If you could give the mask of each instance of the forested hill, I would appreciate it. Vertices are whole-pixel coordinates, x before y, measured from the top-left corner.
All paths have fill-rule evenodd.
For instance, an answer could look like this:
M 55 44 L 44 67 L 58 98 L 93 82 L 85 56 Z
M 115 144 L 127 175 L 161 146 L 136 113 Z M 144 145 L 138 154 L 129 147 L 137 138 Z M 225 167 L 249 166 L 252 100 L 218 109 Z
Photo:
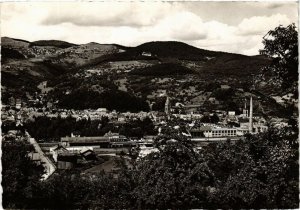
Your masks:
M 38 41 L 30 42 L 29 47 L 38 46 L 45 46 L 54 47 L 63 48 L 67 48 L 75 46 L 76 46 L 78 45 L 74 44 L 68 42 L 57 40 L 42 40 Z
M 149 42 L 145 43 L 133 48 L 128 49 L 128 53 L 134 53 L 139 54 L 143 52 L 149 52 L 158 57 L 170 57 L 179 59 L 184 60 L 205 60 L 206 57 L 215 57 L 223 54 L 227 54 L 228 53 L 211 51 L 197 48 L 187 44 L 181 42 L 171 41 L 158 41 L 154 42 Z
M 66 98 L 71 102 L 79 92 L 81 96 L 88 95 L 101 98 L 104 94 L 110 93 L 119 97 L 125 97 L 124 101 L 131 100 L 144 105 L 137 107 L 134 111 L 149 109 L 145 107 L 146 100 L 148 104 L 156 100 L 161 91 L 171 89 L 170 94 L 178 97 L 181 102 L 188 101 L 205 91 L 212 92 L 210 88 L 216 85 L 227 84 L 236 88 L 249 87 L 249 82 L 253 74 L 258 74 L 261 68 L 270 62 L 267 58 L 260 56 L 248 56 L 223 52 L 211 51 L 194 47 L 181 42 L 169 41 L 148 42 L 135 47 L 128 47 L 115 44 L 101 44 L 93 42 L 79 45 L 57 40 L 43 40 L 32 42 L 6 37 L 2 37 L 1 41 L 2 57 L 2 96 L 4 103 L 13 94 L 25 99 L 36 92 L 41 91 L 36 87 L 43 81 L 47 81 L 52 90 L 51 96 L 56 96 L 53 100 Z M 102 105 L 109 107 L 116 102 L 110 101 L 96 103 L 92 101 L 92 97 L 87 97 L 84 106 L 77 103 L 76 107 L 88 108 Z M 72 103 L 61 102 L 65 107 L 72 108 Z M 71 81 L 77 81 L 76 86 L 70 88 Z M 108 86 L 102 86 L 102 82 L 111 84 Z M 67 97 L 63 97 L 65 92 L 70 92 Z

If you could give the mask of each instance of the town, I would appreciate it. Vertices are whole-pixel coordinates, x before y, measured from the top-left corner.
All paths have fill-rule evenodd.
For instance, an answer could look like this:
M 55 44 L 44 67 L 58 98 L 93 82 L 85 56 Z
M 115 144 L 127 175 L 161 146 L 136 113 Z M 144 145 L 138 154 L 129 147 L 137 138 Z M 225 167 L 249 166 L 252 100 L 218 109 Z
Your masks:
M 191 104 L 185 105 L 180 103 L 172 104 L 168 95 L 161 96 L 165 99 L 165 105 L 164 112 L 153 111 L 132 113 L 133 112 L 123 112 L 110 111 L 106 108 L 99 108 L 95 110 L 90 109 L 84 110 L 71 110 L 55 108 L 53 104 L 43 101 L 44 94 L 42 94 L 35 100 L 30 100 L 26 103 L 17 98 L 11 97 L 8 105 L 2 105 L 3 140 L 14 138 L 25 140 L 34 145 L 36 150 L 29 154 L 32 159 L 43 165 L 47 168 L 45 175 L 47 177 L 53 173 L 57 169 L 70 169 L 76 166 L 80 159 L 89 160 L 94 160 L 98 156 L 130 155 L 133 151 L 137 152 L 137 156 L 143 157 L 152 151 L 156 151 L 153 147 L 153 140 L 160 135 L 161 126 L 171 126 L 175 129 L 184 128 L 183 134 L 195 144 L 195 148 L 199 149 L 211 142 L 231 140 L 233 142 L 244 137 L 244 135 L 251 134 L 255 134 L 267 131 L 268 127 L 266 119 L 263 116 L 253 113 L 253 100 L 252 96 L 244 99 L 244 106 L 240 108 L 242 114 L 237 114 L 233 111 L 214 110 L 211 112 L 200 112 L 200 106 Z M 82 120 L 89 121 L 100 121 L 106 118 L 110 125 L 110 130 L 102 136 L 89 136 L 82 135 L 74 130 L 66 135 L 58 138 L 40 137 L 32 138 L 26 129 L 26 124 L 39 118 L 42 117 L 54 120 L 58 118 L 78 122 Z M 137 135 L 124 132 L 121 128 L 125 125 L 135 121 L 142 121 L 148 119 L 153 126 L 149 136 L 144 129 Z M 288 126 L 288 121 L 282 118 L 275 118 L 270 119 L 271 125 L 279 128 Z M 35 106 L 41 102 L 47 106 Z M 100 131 L 101 124 L 99 123 L 98 127 Z M 31 103 L 32 107 L 26 105 Z

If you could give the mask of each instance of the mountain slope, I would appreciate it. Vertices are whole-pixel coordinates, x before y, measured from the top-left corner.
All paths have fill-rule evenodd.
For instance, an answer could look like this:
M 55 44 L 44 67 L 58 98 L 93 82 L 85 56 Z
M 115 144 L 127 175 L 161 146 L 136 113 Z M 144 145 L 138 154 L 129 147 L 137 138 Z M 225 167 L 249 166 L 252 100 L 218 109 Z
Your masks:
M 171 75 L 180 75 L 191 74 L 195 74 L 196 72 L 186 67 L 182 66 L 178 64 L 170 63 L 161 63 L 163 64 L 158 64 L 140 69 L 132 70 L 129 74 L 135 75 L 146 76 L 152 76 L 161 77 Z
M 76 46 L 78 45 L 74 44 L 68 42 L 56 40 L 38 40 L 40 41 L 35 41 L 30 43 L 29 46 L 29 47 L 38 46 L 46 46 L 62 48 L 64 49 L 65 48 L 74 47 L 72 46 Z
M 53 91 L 49 97 L 54 101 L 59 100 L 59 105 L 70 108 L 94 108 L 105 105 L 107 109 L 130 110 L 130 106 L 126 106 L 122 101 L 128 101 L 132 100 L 135 107 L 139 107 L 133 111 L 148 110 L 146 100 L 150 105 L 153 101 L 158 104 L 159 95 L 168 90 L 170 95 L 187 104 L 193 98 L 198 97 L 206 92 L 212 92 L 223 83 L 235 88 L 248 88 L 252 80 L 252 75 L 258 73 L 262 67 L 270 62 L 267 58 L 259 56 L 248 56 L 223 52 L 218 52 L 201 49 L 179 42 L 150 42 L 134 47 L 129 47 L 113 44 L 102 44 L 91 42 L 87 44 L 77 45 L 65 42 L 52 40 L 45 40 L 33 42 L 5 37 L 1 40 L 2 56 L 2 74 L 1 85 L 5 87 L 6 92 L 2 94 L 4 102 L 11 94 L 27 92 L 31 94 L 40 90 L 36 86 L 43 81 L 47 81 Z M 95 97 L 99 101 L 95 102 Z M 76 103 L 71 102 L 76 99 Z

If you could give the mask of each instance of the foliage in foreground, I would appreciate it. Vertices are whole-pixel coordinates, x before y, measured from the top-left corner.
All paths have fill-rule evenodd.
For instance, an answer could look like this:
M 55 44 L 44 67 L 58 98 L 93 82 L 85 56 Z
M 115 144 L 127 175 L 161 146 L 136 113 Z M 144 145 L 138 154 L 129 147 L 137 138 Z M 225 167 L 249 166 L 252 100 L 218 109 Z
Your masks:
M 137 161 L 132 170 L 123 166 L 117 177 L 110 174 L 100 173 L 92 175 L 84 175 L 70 171 L 54 175 L 48 181 L 40 182 L 30 174 L 16 175 L 12 173 L 18 173 L 23 167 L 15 165 L 21 162 L 27 163 L 25 171 L 33 171 L 36 166 L 28 165 L 27 160 L 22 158 L 25 154 L 11 148 L 11 144 L 3 144 L 4 157 L 3 162 L 4 169 L 3 182 L 4 191 L 3 204 L 5 208 L 12 207 L 17 208 L 74 209 L 133 208 L 297 208 L 299 203 L 298 176 L 298 149 L 297 132 L 290 128 L 281 130 L 271 129 L 267 132 L 260 135 L 250 136 L 233 144 L 231 141 L 212 144 L 197 151 L 193 147 L 192 143 L 180 131 L 167 128 L 163 130 L 164 134 L 159 136 L 155 145 L 158 151 Z M 14 183 L 23 183 L 25 177 L 26 183 L 21 185 Z
M 2 203 L 4 208 L 20 208 L 24 206 L 24 202 L 26 201 L 26 197 L 30 196 L 33 192 L 32 187 L 38 183 L 44 170 L 42 166 L 39 166 L 30 160 L 28 153 L 32 148 L 22 142 L 11 139 L 11 141 L 2 141 L 2 173 L 3 201 Z
M 279 85 L 282 89 L 294 94 L 294 98 L 298 98 L 298 33 L 295 24 L 292 24 L 285 27 L 281 25 L 277 27 L 273 30 L 270 30 L 263 38 L 264 49 L 259 51 L 260 53 L 269 57 L 272 58 L 271 64 L 263 69 L 265 74 L 270 74 L 272 79 L 269 82 Z

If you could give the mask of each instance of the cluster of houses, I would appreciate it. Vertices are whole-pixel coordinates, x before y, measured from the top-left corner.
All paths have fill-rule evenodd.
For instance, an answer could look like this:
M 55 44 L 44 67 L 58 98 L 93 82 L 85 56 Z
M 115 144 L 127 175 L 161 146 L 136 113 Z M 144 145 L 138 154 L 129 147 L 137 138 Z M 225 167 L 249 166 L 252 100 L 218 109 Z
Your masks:
M 253 116 L 253 109 L 252 100 L 250 100 L 250 107 L 244 106 L 242 113 L 238 115 L 233 111 L 226 112 L 221 110 L 217 110 L 213 113 L 195 113 L 191 112 L 187 114 L 172 114 L 173 108 L 170 103 L 170 99 L 167 97 L 164 112 L 157 112 L 153 111 L 149 112 L 129 113 L 131 112 L 120 113 L 113 111 L 111 112 L 105 108 L 100 108 L 96 110 L 68 110 L 62 109 L 56 110 L 56 113 L 43 111 L 39 112 L 34 108 L 21 107 L 20 100 L 10 101 L 14 108 L 7 111 L 11 111 L 14 117 L 17 113 L 17 118 L 20 122 L 24 118 L 30 119 L 30 117 L 37 116 L 60 117 L 65 118 L 72 116 L 78 120 L 83 119 L 89 119 L 91 120 L 100 119 L 104 116 L 109 118 L 113 123 L 125 123 L 133 119 L 142 119 L 149 117 L 153 122 L 156 127 L 167 124 L 171 117 L 179 120 L 185 122 L 187 129 L 187 135 L 193 141 L 197 141 L 210 139 L 242 137 L 247 133 L 259 133 L 267 130 L 266 120 L 261 117 Z M 97 160 L 97 155 L 100 149 L 113 149 L 117 151 L 116 149 L 129 148 L 139 148 L 140 158 L 155 150 L 153 147 L 153 140 L 155 136 L 145 137 L 141 139 L 137 140 L 130 139 L 117 133 L 109 132 L 103 136 L 86 137 L 84 136 L 75 136 L 72 134 L 68 137 L 62 137 L 60 142 L 49 149 L 49 153 L 58 169 L 70 169 L 75 167 L 79 163 L 87 163 L 90 161 Z M 271 122 L 273 125 L 281 127 L 288 126 L 288 123 L 284 119 L 274 118 Z M 218 123 L 204 123 L 200 121 L 205 116 L 213 117 L 218 116 Z M 177 105 L 187 109 L 196 108 L 190 105 L 178 104 Z M 7 135 L 16 135 L 10 131 Z M 26 117 L 20 114 L 26 112 Z M 33 154 L 32 159 L 36 158 Z
M 287 106 L 288 104 L 291 105 L 295 105 L 293 106 L 298 107 L 298 99 L 295 99 L 294 95 L 291 93 L 281 96 L 272 96 L 273 99 L 279 104 L 283 106 Z
M 50 148 L 50 154 L 55 163 L 56 164 L 58 169 L 71 169 L 75 167 L 79 161 L 79 160 L 84 161 L 90 161 L 97 160 L 97 158 L 94 152 L 92 147 L 82 147 L 78 148 L 74 147 L 66 147 L 62 145 L 58 144 L 59 145 Z
M 126 147 L 130 148 L 135 142 L 130 141 L 124 136 L 117 133 L 108 132 L 103 136 L 86 137 L 76 136 L 72 134 L 70 136 L 62 137 L 60 142 L 56 145 L 49 148 L 49 152 L 57 166 L 58 169 L 70 169 L 76 167 L 77 163 L 81 162 L 82 163 L 90 161 L 97 160 L 97 156 L 98 152 L 94 151 L 100 149 L 109 151 L 115 154 L 118 152 L 117 148 L 121 148 Z
M 249 124 L 250 112 L 246 105 L 243 109 L 242 114 L 237 115 L 233 110 L 228 112 L 221 110 L 214 110 L 214 113 L 205 112 L 203 113 L 199 113 L 199 105 L 185 105 L 177 102 L 174 107 L 170 105 L 170 101 L 167 96 L 165 107 L 165 111 L 163 112 L 154 111 L 133 113 L 129 112 L 119 113 L 115 111 L 110 111 L 105 108 L 101 108 L 94 110 L 89 109 L 87 110 L 74 110 L 60 109 L 48 111 L 44 110 L 39 110 L 42 108 L 34 108 L 22 107 L 20 99 L 12 99 L 9 101 L 11 108 L 13 104 L 13 109 L 3 110 L 6 106 L 2 106 L 2 121 L 15 121 L 17 124 L 22 125 L 24 119 L 29 120 L 39 116 L 46 116 L 50 118 L 55 118 L 60 116 L 62 118 L 72 117 L 78 120 L 86 119 L 87 120 L 98 120 L 103 118 L 101 117 L 107 117 L 111 123 L 118 124 L 124 124 L 129 121 L 138 119 L 142 120 L 148 117 L 152 120 L 155 125 L 159 125 L 161 123 L 167 122 L 170 117 L 177 118 L 185 121 L 192 122 L 202 121 L 200 120 L 206 116 L 212 117 L 215 114 L 218 118 L 218 125 L 213 126 L 209 125 L 209 126 L 212 131 L 211 134 L 207 134 L 207 136 L 222 135 L 226 135 L 227 131 L 218 132 L 213 130 L 218 130 L 220 126 L 231 128 L 235 125 L 237 131 L 231 131 L 234 133 L 228 133 L 229 136 L 233 135 L 243 135 L 248 130 L 249 132 Z M 251 132 L 256 133 L 264 131 L 267 129 L 266 122 L 264 118 L 252 115 L 252 127 Z M 278 126 L 284 126 L 286 123 L 284 119 L 274 118 L 274 124 L 278 124 Z M 179 107 L 185 110 L 185 112 L 181 114 L 174 114 L 174 109 Z M 194 130 L 199 129 L 194 126 Z
M 126 73 L 130 72 L 131 70 L 135 70 L 135 69 L 148 67 L 152 65 L 154 65 L 150 63 L 145 61 L 117 61 L 113 62 L 108 62 L 107 66 L 103 67 L 98 67 L 86 69 L 84 72 L 80 73 L 76 73 L 75 77 L 90 77 L 94 75 L 103 75 L 106 73 L 110 73 L 114 72 L 118 74 L 125 72 Z

